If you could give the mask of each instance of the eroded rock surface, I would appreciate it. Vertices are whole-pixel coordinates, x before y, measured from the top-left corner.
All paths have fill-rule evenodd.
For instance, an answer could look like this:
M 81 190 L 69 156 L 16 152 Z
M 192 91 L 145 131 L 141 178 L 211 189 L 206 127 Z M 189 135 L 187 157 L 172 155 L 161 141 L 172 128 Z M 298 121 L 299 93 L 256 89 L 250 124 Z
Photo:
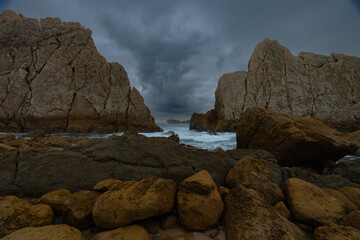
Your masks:
M 3 12 L 0 17 L 0 130 L 10 132 L 28 132 L 35 129 L 42 129 L 48 132 L 113 132 L 129 130 L 144 131 L 158 131 L 159 127 L 155 123 L 141 95 L 135 88 L 131 89 L 126 71 L 120 64 L 107 62 L 98 52 L 91 36 L 91 31 L 85 28 L 78 23 L 64 22 L 57 18 L 46 18 L 39 21 L 35 19 L 25 18 L 9 10 Z
M 255 47 L 248 65 L 248 72 L 237 72 L 225 74 L 220 78 L 215 95 L 216 99 L 214 112 L 222 126 L 229 124 L 226 131 L 231 131 L 242 113 L 249 107 L 256 107 L 270 109 L 276 112 L 287 113 L 302 116 L 309 116 L 320 120 L 332 127 L 338 129 L 352 131 L 360 128 L 360 79 L 360 58 L 332 53 L 330 57 L 311 53 L 302 52 L 297 56 L 293 56 L 288 49 L 275 40 L 266 39 Z M 213 123 L 198 130 L 210 131 L 220 124 Z M 192 118 L 191 127 L 195 123 Z M 218 131 L 223 130 L 218 127 Z

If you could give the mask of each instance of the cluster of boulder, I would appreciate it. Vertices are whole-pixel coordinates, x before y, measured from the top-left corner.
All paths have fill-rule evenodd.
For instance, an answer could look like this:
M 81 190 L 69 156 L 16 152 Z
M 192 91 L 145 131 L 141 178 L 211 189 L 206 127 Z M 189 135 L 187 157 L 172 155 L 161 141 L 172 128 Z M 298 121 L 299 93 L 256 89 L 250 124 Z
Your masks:
M 78 23 L 70 22 L 63 22 L 57 18 L 46 18 L 41 20 L 26 18 L 9 10 L 5 10 L 0 16 L 0 130 L 4 132 L 28 132 L 33 130 L 42 129 L 48 133 L 61 132 L 83 133 L 92 132 L 119 132 L 129 130 L 148 132 L 160 130 L 146 105 L 141 95 L 136 88 L 131 88 L 126 71 L 120 64 L 107 62 L 98 52 L 91 36 L 91 30 L 85 28 Z
M 219 80 L 215 95 L 215 109 L 211 110 L 204 114 L 194 113 L 191 118 L 190 129 L 202 131 L 236 132 L 236 123 L 248 108 L 255 107 L 269 109 L 276 112 L 285 113 L 301 116 L 308 116 L 322 121 L 332 128 L 345 131 L 353 131 L 360 128 L 360 77 L 360 58 L 333 53 L 330 57 L 312 53 L 302 52 L 297 56 L 293 56 L 288 49 L 275 40 L 266 39 L 256 46 L 249 61 L 248 70 L 224 74 Z

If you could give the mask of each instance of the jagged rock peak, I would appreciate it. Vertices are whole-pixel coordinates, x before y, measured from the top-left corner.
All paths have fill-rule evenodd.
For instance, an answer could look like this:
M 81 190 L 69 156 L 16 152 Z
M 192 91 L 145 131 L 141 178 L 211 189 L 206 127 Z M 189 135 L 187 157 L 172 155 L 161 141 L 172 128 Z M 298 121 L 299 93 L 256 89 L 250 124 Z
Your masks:
M 58 18 L 30 19 L 17 14 L 10 10 L 5 10 L 0 16 L 0 131 L 27 132 L 34 129 L 42 129 L 48 132 L 112 132 L 129 130 L 138 131 L 156 131 L 161 130 L 155 123 L 139 92 L 135 88 L 131 89 L 126 71 L 120 64 L 107 62 L 98 52 L 95 46 L 89 29 L 85 29 L 80 23 L 63 22 Z

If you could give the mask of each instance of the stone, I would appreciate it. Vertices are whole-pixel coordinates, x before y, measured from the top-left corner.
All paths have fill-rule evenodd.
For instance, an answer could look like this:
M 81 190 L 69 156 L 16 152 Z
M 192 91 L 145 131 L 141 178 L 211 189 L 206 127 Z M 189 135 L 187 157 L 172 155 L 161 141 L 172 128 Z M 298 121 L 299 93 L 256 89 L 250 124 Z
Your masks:
M 346 197 L 347 197 L 353 202 L 360 208 L 360 188 L 354 187 L 344 187 L 339 189 L 337 189 L 346 195 Z
M 6 197 L 0 197 L 0 209 L 3 209 L 0 213 L 0 238 L 5 236 L 19 229 L 26 227 L 35 227 L 52 224 L 54 220 L 54 213 L 50 206 L 44 204 L 40 204 L 32 205 L 29 203 L 14 196 L 8 196 Z
M 268 240 L 277 239 L 298 239 L 296 240 L 310 239 L 309 236 L 294 224 L 289 221 L 272 210 L 272 209 L 269 205 L 257 191 L 253 189 L 246 188 L 239 184 L 231 190 L 231 191 L 225 198 L 225 209 L 223 218 L 225 223 L 225 233 L 226 239 L 270 239 Z
M 289 209 L 288 209 L 283 201 L 281 201 L 277 203 L 272 207 L 273 209 L 274 210 L 283 217 L 289 220 L 291 220 L 291 213 Z
M 62 212 L 62 218 L 64 223 L 71 226 L 75 227 L 78 229 L 87 229 L 93 225 L 92 215 L 92 211 L 94 204 L 97 198 L 102 194 L 94 191 L 80 191 L 69 195 L 63 205 Z
M 360 184 L 360 159 L 355 159 L 355 160 L 340 162 L 331 168 L 329 169 L 327 174 L 334 174 L 339 175 L 349 180 L 354 183 Z
M 338 222 L 338 224 L 346 226 L 350 226 L 356 229 L 360 230 L 360 212 L 359 210 L 357 211 L 353 211 L 348 214 Z
M 47 193 L 41 196 L 38 202 L 41 203 L 46 204 L 52 207 L 56 214 L 60 215 L 62 214 L 62 212 L 64 204 L 67 199 L 71 194 L 71 193 L 69 190 L 65 189 L 58 189 Z
M 10 146 L 11 147 L 19 147 L 25 144 L 28 144 L 29 142 L 28 140 L 23 138 L 19 138 L 19 139 L 14 140 L 6 143 L 6 145 Z
M 175 228 L 180 226 L 179 218 L 176 216 L 172 214 L 168 214 L 170 215 L 165 216 L 163 220 L 162 221 L 162 228 L 165 229 L 170 229 Z
M 85 143 L 89 141 L 89 138 L 85 137 L 80 137 L 82 138 L 77 138 L 75 141 L 76 144 L 81 144 Z
M 29 227 L 23 228 L 14 232 L 3 238 L 0 240 L 39 240 L 43 239 L 50 240 L 84 240 L 84 239 L 81 233 L 78 229 L 65 225 L 47 225 L 49 226 L 37 227 Z
M 228 194 L 230 193 L 230 189 L 223 186 L 220 186 L 218 189 L 218 191 L 221 197 L 223 198 Z
M 112 136 L 106 139 L 91 139 L 86 143 L 65 149 L 37 148 L 29 148 L 0 155 L 0 195 L 6 195 L 13 194 L 18 196 L 39 197 L 48 192 L 61 188 L 65 188 L 72 192 L 76 192 L 86 189 L 92 189 L 95 184 L 104 179 L 112 178 L 122 180 L 136 180 L 154 176 L 176 180 L 178 185 L 186 178 L 204 169 L 210 173 L 217 185 L 224 185 L 226 174 L 235 164 L 238 160 L 247 155 L 257 158 L 270 159 L 270 155 L 264 151 L 258 150 L 231 150 L 223 153 L 191 149 L 166 138 L 150 138 L 140 135 L 128 135 L 126 136 Z
M 23 137 L 32 138 L 45 137 L 46 135 L 45 131 L 41 129 L 36 129 L 29 131 L 28 134 L 27 134 Z
M 299 179 L 294 178 L 290 178 L 285 182 L 284 191 L 287 200 L 287 204 L 292 214 L 293 218 L 297 221 L 309 224 L 313 226 L 324 225 L 332 223 L 337 221 L 344 217 L 346 213 L 345 207 L 343 205 L 342 201 L 339 200 L 320 188 L 312 184 Z
M 289 114 L 279 113 L 273 112 L 269 110 L 257 108 L 249 108 L 241 116 L 237 124 L 237 148 L 263 149 L 271 153 L 278 161 L 281 166 L 298 166 L 322 169 L 324 162 L 331 160 L 336 161 L 346 155 L 356 152 L 357 146 L 349 141 L 340 133 L 330 128 L 322 122 L 308 117 L 301 117 Z
M 1 144 L 0 142 L 0 154 L 6 153 L 7 152 L 16 150 L 16 148 L 14 147 L 9 146 L 6 144 Z
M 350 212 L 359 210 L 359 207 L 353 202 L 344 194 L 340 191 L 334 189 L 328 188 L 323 188 L 323 190 L 330 194 L 332 196 L 340 200 L 342 203 L 347 213 L 351 213 Z
M 13 134 L 0 134 L 0 143 L 5 143 L 10 142 L 16 140 L 16 136 Z
M 116 185 L 123 182 L 117 179 L 106 179 L 97 183 L 93 188 L 94 191 L 103 192 L 105 192 L 109 190 Z
M 347 138 L 354 142 L 360 147 L 360 130 L 358 130 L 353 132 L 352 132 L 346 135 Z
M 129 226 L 118 228 L 114 230 L 101 232 L 96 234 L 95 236 L 90 239 L 93 240 L 151 240 L 151 238 L 148 233 L 142 226 L 138 225 L 133 225 Z
M 314 234 L 316 240 L 353 240 L 360 239 L 360 230 L 347 226 L 342 226 L 335 224 L 330 224 L 332 225 L 325 226 L 321 226 L 315 229 Z
M 139 181 L 128 181 L 119 184 L 110 190 L 101 195 L 96 201 L 92 212 L 94 221 L 97 226 L 108 229 L 115 228 L 130 224 L 136 221 L 165 214 L 171 212 L 174 207 L 176 191 L 176 183 L 172 180 L 154 177 L 150 177 Z
M 251 157 L 245 156 L 237 162 L 235 166 L 230 169 L 226 177 L 226 184 L 232 188 L 239 184 L 243 185 L 245 187 L 254 189 L 258 191 L 264 198 L 271 205 L 284 200 L 284 196 L 281 189 L 276 182 L 273 172 L 264 160 Z
M 207 230 L 216 225 L 220 219 L 224 206 L 216 185 L 211 176 L 207 171 L 203 170 L 187 178 L 181 183 L 177 196 L 177 204 L 180 222 L 184 228 L 191 230 Z
M 206 123 L 202 127 L 203 131 L 209 131 L 220 122 L 224 125 L 228 124 L 228 130 L 235 129 L 235 124 L 240 118 L 241 114 L 245 112 L 248 108 L 255 107 L 269 109 L 276 112 L 293 114 L 299 116 L 309 116 L 322 121 L 331 127 L 340 130 L 352 131 L 360 129 L 360 121 L 358 117 L 360 112 L 360 96 L 356 93 L 360 92 L 360 76 L 359 72 L 360 58 L 332 53 L 330 57 L 312 53 L 302 52 L 295 56 L 285 47 L 275 40 L 266 39 L 255 47 L 250 59 L 247 72 L 242 71 L 225 74 L 220 78 L 215 93 L 215 107 L 214 111 L 217 117 L 216 121 L 212 121 L 209 127 Z
M 202 131 L 215 132 L 226 132 L 230 131 L 234 132 L 236 129 L 235 124 L 230 123 L 226 123 L 223 121 L 219 120 L 218 114 L 215 110 L 211 110 L 204 114 L 193 113 L 190 120 L 190 130 Z
M 48 146 L 55 147 L 65 148 L 71 146 L 71 144 L 63 137 L 61 136 L 51 135 L 45 138 L 39 138 L 38 141 Z
M 159 131 L 160 129 L 156 124 L 140 93 L 134 88 L 131 89 L 126 71 L 120 64 L 107 62 L 105 58 L 100 55 L 94 44 L 91 30 L 85 28 L 78 23 L 64 22 L 57 18 L 46 18 L 38 20 L 24 17 L 7 17 L 0 13 L 0 37 L 3 43 L 0 49 L 0 83 L 1 87 L 0 96 L 2 107 L 0 114 L 0 130 L 7 132 L 29 132 L 36 129 L 41 129 L 48 133 L 62 132 L 83 133 L 92 132 L 103 133 L 124 131 L 128 129 L 136 129 L 140 131 Z

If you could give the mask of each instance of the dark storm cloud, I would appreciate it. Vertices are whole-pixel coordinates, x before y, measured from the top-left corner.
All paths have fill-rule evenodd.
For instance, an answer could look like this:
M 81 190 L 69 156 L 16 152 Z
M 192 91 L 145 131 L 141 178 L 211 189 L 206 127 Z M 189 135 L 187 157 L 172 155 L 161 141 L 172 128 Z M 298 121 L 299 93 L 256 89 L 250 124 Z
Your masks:
M 296 56 L 301 51 L 308 51 L 328 55 L 333 51 L 350 55 L 360 56 L 360 32 L 357 28 L 360 24 L 359 1 L 320 0 L 316 1 L 274 0 L 270 1 L 266 0 L 242 1 L 234 0 L 221 1 L 215 0 L 182 1 L 166 0 L 106 0 L 102 1 L 90 0 L 67 0 L 59 1 L 37 0 L 13 0 L 8 3 L 9 8 L 35 18 L 50 16 L 59 17 L 67 21 L 78 21 L 92 30 L 95 43 L 100 53 L 110 61 L 120 62 L 127 71 L 132 85 L 138 88 L 156 119 L 179 118 L 189 118 L 192 112 L 204 112 L 214 107 L 214 93 L 219 78 L 222 74 L 247 69 L 248 61 L 255 46 L 265 38 L 276 39 Z

